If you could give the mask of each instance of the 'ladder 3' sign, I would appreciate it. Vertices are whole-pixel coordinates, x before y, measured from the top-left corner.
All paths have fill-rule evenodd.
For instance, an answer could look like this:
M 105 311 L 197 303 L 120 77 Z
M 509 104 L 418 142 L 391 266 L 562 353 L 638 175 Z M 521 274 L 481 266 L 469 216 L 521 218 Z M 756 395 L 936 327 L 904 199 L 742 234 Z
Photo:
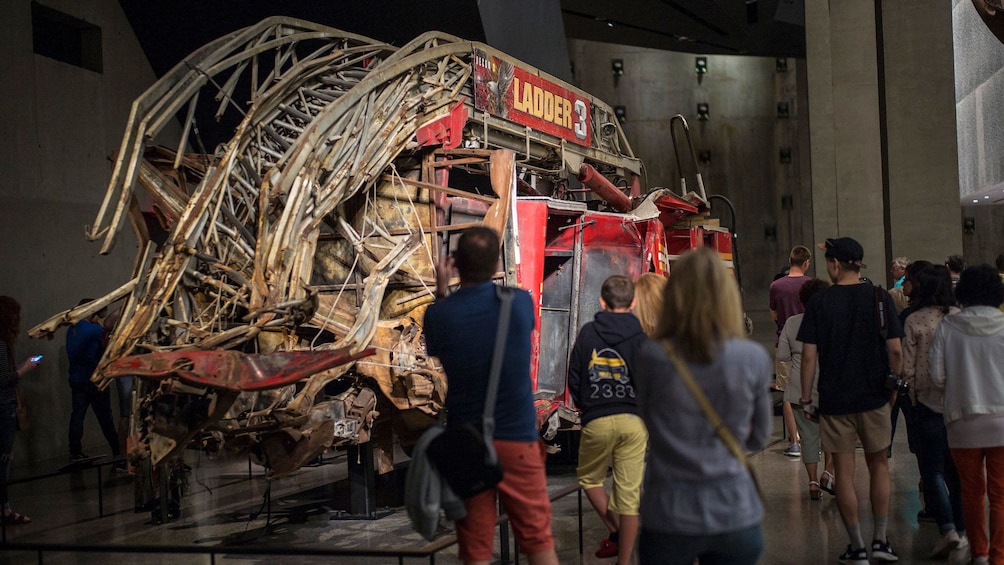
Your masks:
M 504 59 L 489 55 L 476 48 L 473 54 L 475 107 L 479 110 L 585 146 L 591 146 L 590 103 L 587 98 L 527 71 Z

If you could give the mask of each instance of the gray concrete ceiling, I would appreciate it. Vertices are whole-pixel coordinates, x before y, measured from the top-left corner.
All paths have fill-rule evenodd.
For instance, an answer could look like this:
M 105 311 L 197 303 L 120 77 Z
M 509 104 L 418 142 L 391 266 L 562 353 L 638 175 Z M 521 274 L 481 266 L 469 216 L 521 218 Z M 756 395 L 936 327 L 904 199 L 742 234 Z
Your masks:
M 560 0 L 566 34 L 570 38 L 639 46 L 658 49 L 699 53 L 788 57 L 805 57 L 804 0 L 619 0 Z

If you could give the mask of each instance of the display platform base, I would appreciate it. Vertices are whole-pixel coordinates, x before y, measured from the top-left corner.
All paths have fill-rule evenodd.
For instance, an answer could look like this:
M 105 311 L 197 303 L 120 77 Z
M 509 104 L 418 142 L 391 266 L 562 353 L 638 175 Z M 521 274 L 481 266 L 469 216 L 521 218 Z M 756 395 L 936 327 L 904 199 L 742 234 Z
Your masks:
M 91 467 L 96 463 L 109 457 L 106 455 L 99 455 L 72 461 L 60 467 L 57 471 L 61 473 L 81 469 L 85 469 Z

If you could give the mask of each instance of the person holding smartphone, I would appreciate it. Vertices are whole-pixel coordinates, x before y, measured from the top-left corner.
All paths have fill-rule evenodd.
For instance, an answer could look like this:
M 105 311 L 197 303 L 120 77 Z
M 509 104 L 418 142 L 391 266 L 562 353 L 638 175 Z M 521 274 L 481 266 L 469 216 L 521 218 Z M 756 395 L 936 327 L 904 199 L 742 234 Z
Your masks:
M 16 300 L 8 296 L 0 296 L 0 506 L 3 510 L 2 521 L 7 525 L 26 524 L 32 521 L 28 516 L 13 511 L 10 506 L 8 496 L 8 483 L 12 466 L 15 435 L 18 428 L 17 412 L 17 393 L 20 377 L 36 367 L 41 360 L 41 355 L 36 355 L 16 366 L 15 343 L 20 330 L 21 308 Z

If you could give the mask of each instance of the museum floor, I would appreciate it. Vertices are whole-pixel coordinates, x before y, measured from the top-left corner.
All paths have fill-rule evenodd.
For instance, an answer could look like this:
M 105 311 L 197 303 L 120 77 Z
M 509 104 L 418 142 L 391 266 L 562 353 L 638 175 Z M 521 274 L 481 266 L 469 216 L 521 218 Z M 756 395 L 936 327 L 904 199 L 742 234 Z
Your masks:
M 33 524 L 6 527 L 7 543 L 40 544 L 45 550 L 11 551 L 0 548 L 0 563 L 92 564 L 209 563 L 240 564 L 321 563 L 371 564 L 394 563 L 457 563 L 455 544 L 430 557 L 308 555 L 315 550 L 419 550 L 428 545 L 410 529 L 402 507 L 392 507 L 393 513 L 377 520 L 332 520 L 348 503 L 348 485 L 345 453 L 325 457 L 319 465 L 303 468 L 290 477 L 272 483 L 270 512 L 251 517 L 263 507 L 266 483 L 259 467 L 249 472 L 247 460 L 210 461 L 194 452 L 185 461 L 194 468 L 180 518 L 163 525 L 152 525 L 150 512 L 133 512 L 133 488 L 129 477 L 116 477 L 108 466 L 102 470 L 101 506 L 105 517 L 99 517 L 98 470 L 91 469 L 11 486 L 11 497 L 16 509 L 33 517 Z M 763 487 L 767 514 L 763 524 L 765 547 L 761 564 L 835 563 L 848 542 L 833 497 L 824 493 L 821 501 L 809 500 L 802 464 L 781 454 L 785 442 L 778 441 L 751 459 Z M 938 535 L 934 523 L 918 523 L 917 473 L 915 460 L 908 451 L 904 433 L 896 436 L 891 465 L 894 491 L 889 525 L 890 539 L 904 563 L 925 563 Z M 554 501 L 554 530 L 560 563 L 613 563 L 614 559 L 597 559 L 592 555 L 605 532 L 583 496 L 585 555 L 579 553 L 577 495 L 573 493 Z M 116 553 L 105 551 L 56 551 L 45 548 L 65 548 L 64 543 L 92 548 L 112 546 L 152 546 L 163 549 L 208 550 L 213 553 Z M 574 484 L 574 470 L 564 465 L 555 465 L 550 477 L 553 491 Z M 870 537 L 871 521 L 867 500 L 862 500 L 863 532 Z M 858 457 L 857 483 L 861 493 L 867 477 L 862 457 Z M 277 549 L 277 555 L 248 555 L 248 550 Z M 395 491 L 394 483 L 381 485 L 382 498 Z M 27 476 L 29 471 L 21 469 L 17 477 Z

